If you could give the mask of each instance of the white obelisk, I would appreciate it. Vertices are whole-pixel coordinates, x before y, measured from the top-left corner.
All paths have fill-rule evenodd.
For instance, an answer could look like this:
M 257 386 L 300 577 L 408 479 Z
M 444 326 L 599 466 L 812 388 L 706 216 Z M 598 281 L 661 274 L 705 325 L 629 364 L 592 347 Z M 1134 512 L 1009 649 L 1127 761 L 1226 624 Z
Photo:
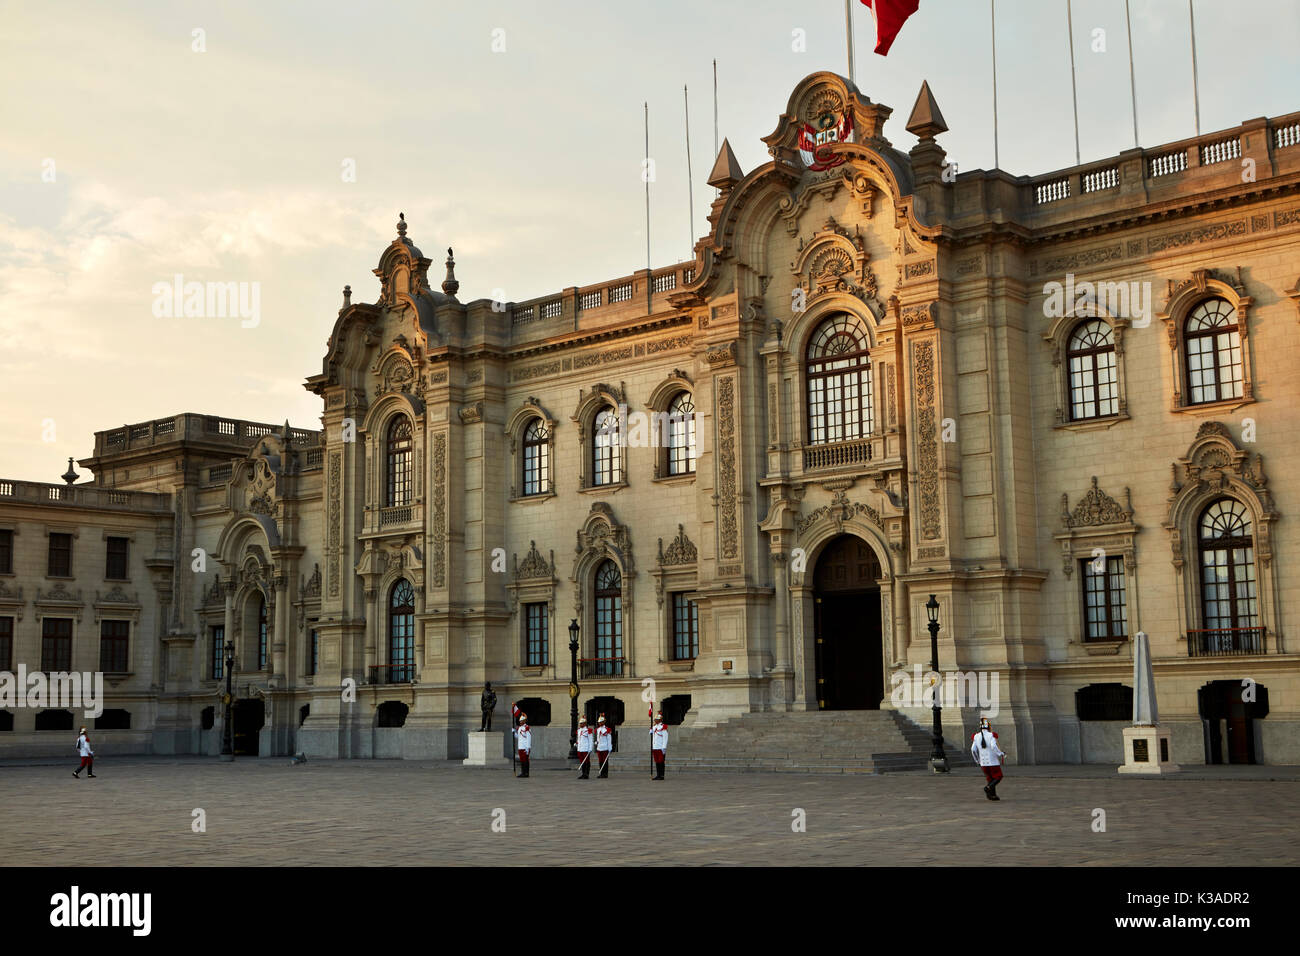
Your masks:
M 1117 769 L 1122 773 L 1138 773 L 1161 774 L 1178 772 L 1181 768 L 1171 760 L 1171 734 L 1169 728 L 1159 726 L 1158 710 L 1148 636 L 1140 630 L 1135 637 L 1134 650 L 1134 675 L 1133 726 L 1123 729 L 1125 763 Z

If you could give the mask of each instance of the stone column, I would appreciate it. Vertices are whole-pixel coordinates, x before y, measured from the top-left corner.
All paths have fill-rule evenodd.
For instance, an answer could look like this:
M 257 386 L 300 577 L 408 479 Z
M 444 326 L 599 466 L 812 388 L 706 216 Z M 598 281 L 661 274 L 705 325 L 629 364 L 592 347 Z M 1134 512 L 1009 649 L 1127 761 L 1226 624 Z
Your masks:
M 276 595 L 274 632 L 269 659 L 271 666 L 270 685 L 274 687 L 287 686 L 287 668 L 286 651 L 290 633 L 292 608 L 288 596 L 288 574 L 282 571 L 274 574 L 273 585 Z
M 788 555 L 784 553 L 772 553 L 771 558 L 774 563 L 775 605 L 775 645 L 774 649 L 775 663 L 775 670 L 779 673 L 791 670 L 788 574 L 787 567 Z
M 368 681 L 374 674 L 373 668 L 378 664 L 377 653 L 378 591 L 373 587 L 367 587 L 365 592 L 366 610 L 365 633 L 364 666 L 363 681 Z

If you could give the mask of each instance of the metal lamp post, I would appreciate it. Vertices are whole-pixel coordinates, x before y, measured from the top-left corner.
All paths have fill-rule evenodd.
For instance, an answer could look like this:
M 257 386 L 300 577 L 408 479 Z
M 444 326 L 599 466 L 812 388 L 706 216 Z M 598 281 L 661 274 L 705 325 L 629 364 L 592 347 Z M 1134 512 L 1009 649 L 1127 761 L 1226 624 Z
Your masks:
M 223 716 L 223 743 L 221 755 L 221 761 L 233 761 L 233 730 L 231 721 L 232 687 L 232 677 L 235 646 L 232 640 L 225 643 L 226 691 L 223 700 L 224 709 Z
M 576 619 L 572 619 L 568 629 L 570 637 L 569 648 L 571 655 L 571 679 L 569 689 L 571 701 L 571 730 L 569 758 L 573 760 L 579 759 L 576 747 L 578 720 L 578 702 L 579 686 L 577 680 L 577 653 L 579 645 L 579 626 Z
M 940 695 L 941 686 L 938 669 L 938 657 L 937 640 L 940 627 L 938 619 L 939 605 L 935 595 L 931 594 L 926 606 L 931 643 L 931 670 L 935 683 L 933 701 L 932 750 L 929 762 L 933 773 L 949 773 L 949 766 L 943 746 Z

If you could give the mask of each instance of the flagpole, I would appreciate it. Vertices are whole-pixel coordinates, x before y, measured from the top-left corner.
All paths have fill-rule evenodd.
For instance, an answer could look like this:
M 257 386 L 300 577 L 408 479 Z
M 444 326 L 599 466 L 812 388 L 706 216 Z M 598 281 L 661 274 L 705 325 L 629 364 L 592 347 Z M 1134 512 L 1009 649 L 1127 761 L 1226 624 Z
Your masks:
M 1126 24 L 1126 29 L 1128 41 L 1128 50 L 1130 65 L 1130 77 L 1134 138 L 1134 148 L 1138 148 L 1139 142 L 1138 125 L 1136 107 L 1134 64 L 1132 50 L 1132 39 L 1129 0 L 1125 0 Z
M 1066 0 L 1067 8 L 1067 24 L 1070 52 L 1071 77 L 1074 120 L 1074 130 L 1076 145 L 1076 165 L 1081 164 L 1080 144 L 1077 101 L 1077 92 L 1072 23 L 1072 0 Z
M 646 289 L 647 301 L 647 315 L 652 313 L 652 303 L 653 281 L 651 273 L 650 211 L 650 179 L 648 173 L 642 177 L 645 181 L 646 242 L 647 256 L 647 285 Z M 645 158 L 649 160 L 648 121 L 648 100 L 644 104 L 645 140 Z
M 717 68 L 716 57 L 713 61 L 713 101 L 714 123 L 714 137 L 713 154 L 716 158 L 719 150 L 719 144 L 718 133 L 719 129 L 718 116 L 718 99 Z
M 852 4 L 853 0 L 845 0 L 846 36 L 846 40 L 848 67 L 848 77 L 851 83 L 854 82 L 854 62 L 853 39 L 852 14 Z
M 1194 105 L 1197 137 L 1201 132 L 1199 113 L 1199 100 L 1197 66 L 1193 0 L 1188 0 L 1191 31 L 1191 47 L 1193 74 Z
M 690 247 L 693 253 L 693 246 L 696 239 L 693 222 L 693 175 L 691 169 L 689 110 L 688 88 L 684 84 L 684 106 L 686 141 L 686 153 L 688 172 L 688 204 L 690 237 Z
M 990 1 L 992 52 L 992 65 L 993 119 L 994 145 L 995 154 L 994 169 L 1000 168 L 998 149 L 997 95 L 996 74 L 996 38 L 995 15 L 995 0 Z

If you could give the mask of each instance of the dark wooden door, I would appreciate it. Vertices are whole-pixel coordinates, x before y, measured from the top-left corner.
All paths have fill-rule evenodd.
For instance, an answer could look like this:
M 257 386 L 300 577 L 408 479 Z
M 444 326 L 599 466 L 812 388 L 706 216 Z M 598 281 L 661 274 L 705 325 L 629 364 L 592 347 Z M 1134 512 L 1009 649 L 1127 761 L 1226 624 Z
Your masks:
M 260 730 L 264 723 L 264 703 L 260 698 L 236 700 L 233 709 L 233 747 L 235 755 L 258 756 L 260 743 Z

